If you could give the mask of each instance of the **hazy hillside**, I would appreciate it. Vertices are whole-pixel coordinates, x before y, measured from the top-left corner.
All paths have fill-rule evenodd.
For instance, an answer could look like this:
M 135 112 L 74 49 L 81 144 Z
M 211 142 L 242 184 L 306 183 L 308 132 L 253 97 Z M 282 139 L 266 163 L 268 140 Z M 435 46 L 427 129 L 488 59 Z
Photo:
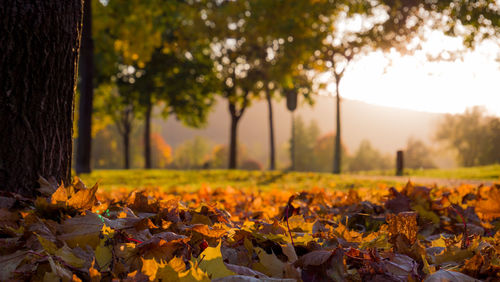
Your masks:
M 354 152 L 362 139 L 369 139 L 374 146 L 383 152 L 390 153 L 404 147 L 408 138 L 414 136 L 430 144 L 436 123 L 443 114 L 420 112 L 373 105 L 353 100 L 343 100 L 342 124 L 343 139 L 349 151 Z M 210 116 L 207 126 L 201 129 L 187 128 L 173 118 L 165 122 L 160 119 L 155 120 L 155 125 L 167 142 L 174 148 L 181 143 L 198 135 L 205 137 L 218 144 L 227 144 L 229 136 L 229 114 L 227 108 L 227 103 L 223 100 L 219 100 Z M 245 144 L 250 153 L 265 164 L 269 135 L 267 106 L 263 100 L 253 104 L 245 113 L 240 123 L 239 130 L 239 140 Z M 318 96 L 314 106 L 302 105 L 294 114 L 302 116 L 307 123 L 313 119 L 317 121 L 323 134 L 334 130 L 334 99 L 330 97 Z M 291 114 L 286 108 L 284 100 L 274 103 L 276 138 L 280 160 L 286 160 L 288 157 L 285 149 L 291 133 Z

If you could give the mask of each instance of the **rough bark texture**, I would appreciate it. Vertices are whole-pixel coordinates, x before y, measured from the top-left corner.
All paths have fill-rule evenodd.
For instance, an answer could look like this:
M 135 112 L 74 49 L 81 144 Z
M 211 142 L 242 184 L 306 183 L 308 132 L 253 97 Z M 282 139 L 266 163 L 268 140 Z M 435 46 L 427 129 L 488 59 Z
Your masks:
M 91 120 L 93 97 L 93 50 L 92 29 L 91 0 L 87 0 L 84 4 L 83 26 L 81 43 L 80 58 L 80 96 L 78 122 L 78 137 L 76 141 L 77 148 L 76 153 L 76 160 L 75 169 L 77 174 L 84 173 L 91 173 Z
M 145 165 L 145 169 L 151 169 L 152 167 L 151 152 L 151 119 L 152 105 L 151 98 L 148 93 L 148 98 L 146 106 L 145 117 L 144 141 L 144 153 Z
M 270 156 L 269 154 L 270 160 L 269 159 L 270 165 L 269 169 L 271 170 L 275 170 L 275 143 L 274 132 L 273 115 L 273 111 L 271 95 L 269 91 L 270 90 L 267 90 L 266 95 L 266 97 L 268 105 L 268 115 L 269 121 L 270 151 Z
M 336 79 L 337 83 L 336 84 L 336 132 L 334 157 L 333 173 L 338 174 L 340 174 L 341 170 L 341 130 L 340 109 L 340 104 L 341 100 L 339 88 L 339 79 Z
M 35 0 L 7 0 L 0 5 L 0 125 L 0 189 L 20 193 L 27 196 L 34 195 L 39 175 L 46 178 L 53 177 L 59 182 L 69 182 L 71 173 L 72 135 L 74 98 L 82 16 L 82 0 L 57 1 Z

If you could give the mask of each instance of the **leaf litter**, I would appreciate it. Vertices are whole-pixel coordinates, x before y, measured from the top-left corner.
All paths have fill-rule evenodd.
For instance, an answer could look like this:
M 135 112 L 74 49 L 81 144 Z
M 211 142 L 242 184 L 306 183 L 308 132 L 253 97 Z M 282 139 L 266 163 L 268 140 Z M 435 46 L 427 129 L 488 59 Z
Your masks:
M 34 200 L 7 192 L 0 194 L 0 280 L 65 281 L 326 281 L 500 281 L 500 186 L 421 187 L 410 182 L 400 189 L 390 188 L 355 189 L 340 191 L 315 188 L 300 193 L 284 190 L 266 192 L 204 187 L 197 192 L 166 192 L 156 189 L 130 192 L 122 188 L 107 192 L 98 191 L 98 184 L 88 188 L 77 177 L 71 185 L 59 187 L 44 179 L 40 180 L 40 196 Z

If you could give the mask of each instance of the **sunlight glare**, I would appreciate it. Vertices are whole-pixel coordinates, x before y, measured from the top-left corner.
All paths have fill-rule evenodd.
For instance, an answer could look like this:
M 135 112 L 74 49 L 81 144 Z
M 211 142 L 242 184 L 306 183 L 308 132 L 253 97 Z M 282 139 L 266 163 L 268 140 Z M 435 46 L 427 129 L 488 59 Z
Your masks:
M 364 57 L 351 65 L 341 82 L 340 89 L 342 97 L 379 105 L 420 111 L 444 113 L 462 113 L 467 108 L 478 105 L 485 106 L 489 114 L 500 115 L 500 49 L 496 42 L 486 42 L 472 52 L 468 51 L 462 59 L 446 61 L 427 61 L 425 52 L 419 52 L 412 56 L 401 56 L 395 53 L 384 56 L 381 52 L 376 52 Z M 445 38 L 436 33 L 431 33 L 428 41 L 423 43 L 426 52 L 432 56 L 436 56 L 443 47 L 447 50 L 458 50 L 461 42 L 454 38 Z M 335 85 L 333 81 L 326 87 L 330 95 L 335 95 Z

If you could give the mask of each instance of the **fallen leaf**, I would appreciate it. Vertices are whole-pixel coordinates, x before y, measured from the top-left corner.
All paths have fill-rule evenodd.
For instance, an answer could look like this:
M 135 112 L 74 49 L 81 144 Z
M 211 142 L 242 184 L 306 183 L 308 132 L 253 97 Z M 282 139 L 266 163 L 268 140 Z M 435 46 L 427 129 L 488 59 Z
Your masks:
M 234 275 L 235 273 L 229 270 L 224 263 L 221 251 L 221 240 L 216 247 L 208 247 L 204 250 L 200 256 L 201 260 L 198 266 L 199 268 L 208 274 L 211 279 L 219 278 L 227 276 Z
M 474 278 L 458 272 L 445 270 L 440 270 L 432 274 L 425 279 L 424 282 L 479 282 L 481 281 Z

